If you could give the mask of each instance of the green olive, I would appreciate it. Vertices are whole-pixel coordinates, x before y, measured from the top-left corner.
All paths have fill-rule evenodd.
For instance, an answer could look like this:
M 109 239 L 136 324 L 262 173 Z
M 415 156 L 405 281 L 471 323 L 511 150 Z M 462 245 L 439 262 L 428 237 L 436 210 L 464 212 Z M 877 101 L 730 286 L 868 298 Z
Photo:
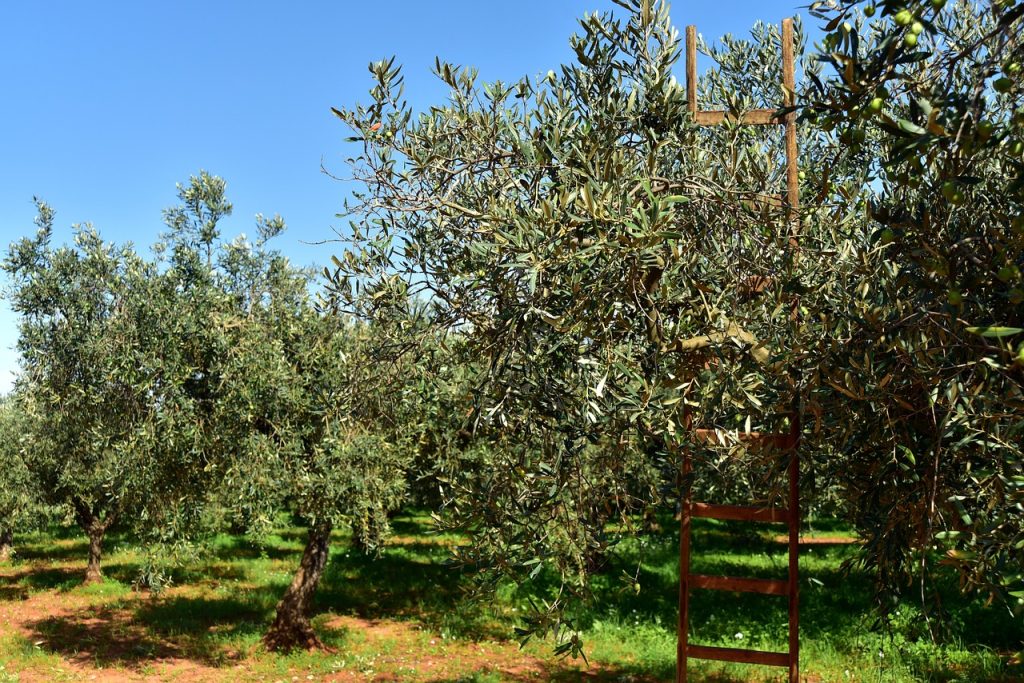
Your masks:
M 869 18 L 875 16 L 876 9 L 874 5 L 869 5 L 864 8 L 864 15 Z
M 895 23 L 900 26 L 909 26 L 913 21 L 913 16 L 909 10 L 904 9 L 897 12 L 894 16 Z
M 869 102 L 868 109 L 872 112 L 876 114 L 880 113 L 884 106 L 885 102 L 883 98 L 879 97 L 875 97 Z
M 915 35 L 920 35 L 924 30 L 924 26 L 918 21 L 914 21 L 910 28 L 910 32 Z
M 913 33 L 907 33 L 904 37 L 904 44 L 909 48 L 917 47 L 916 46 L 918 42 L 918 36 Z
M 1006 282 L 1014 281 L 1020 278 L 1020 269 L 1014 264 L 1004 266 L 998 271 L 997 276 L 1001 281 Z
M 1006 93 L 1010 91 L 1014 84 L 1012 79 L 1004 76 L 997 79 L 993 82 L 993 88 L 1000 93 Z

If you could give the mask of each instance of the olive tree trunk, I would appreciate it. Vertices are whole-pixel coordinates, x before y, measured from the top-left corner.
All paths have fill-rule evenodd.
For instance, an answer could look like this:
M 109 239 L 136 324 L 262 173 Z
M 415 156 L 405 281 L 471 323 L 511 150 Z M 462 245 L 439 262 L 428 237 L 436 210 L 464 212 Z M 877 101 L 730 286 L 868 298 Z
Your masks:
M 86 534 L 89 541 L 88 561 L 84 581 L 85 585 L 102 581 L 101 563 L 103 539 L 106 531 L 114 519 L 113 515 L 108 515 L 104 518 L 95 510 L 80 502 L 74 504 L 77 522 Z
M 88 584 L 102 581 L 101 565 L 102 547 L 102 543 L 105 533 L 105 526 L 101 524 L 95 524 L 87 530 L 89 541 L 89 551 L 87 568 L 84 582 Z
M 5 561 L 11 558 L 13 554 L 13 530 L 0 528 L 0 561 Z
M 324 648 L 323 644 L 315 634 L 310 623 L 310 606 L 327 562 L 332 524 L 323 523 L 310 526 L 308 541 L 303 553 L 300 565 L 283 597 L 277 606 L 275 620 L 262 640 L 269 651 L 286 651 L 299 648 L 308 650 Z

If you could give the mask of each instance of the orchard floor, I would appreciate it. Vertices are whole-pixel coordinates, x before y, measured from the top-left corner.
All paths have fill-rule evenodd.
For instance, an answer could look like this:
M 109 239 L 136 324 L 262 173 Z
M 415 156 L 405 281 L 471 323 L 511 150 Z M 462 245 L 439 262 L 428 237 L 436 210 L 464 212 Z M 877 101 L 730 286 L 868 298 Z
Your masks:
M 304 538 L 301 529 L 283 527 L 260 546 L 236 536 L 221 536 L 175 574 L 173 585 L 157 594 L 132 590 L 144 556 L 128 537 L 111 537 L 105 559 L 105 582 L 81 587 L 86 544 L 68 529 L 17 537 L 17 559 L 0 565 L 0 683 L 50 681 L 419 681 L 423 682 L 662 681 L 672 678 L 675 647 L 677 535 L 670 519 L 663 520 L 667 531 L 622 545 L 596 582 L 596 601 L 576 619 L 583 631 L 587 661 L 555 656 L 552 641 L 530 641 L 522 650 L 512 635 L 531 598 L 506 586 L 485 602 L 468 597 L 466 577 L 444 563 L 448 546 L 460 539 L 431 533 L 428 517 L 408 513 L 395 520 L 395 535 L 381 557 L 373 559 L 351 549 L 347 536 L 338 534 L 318 598 L 314 625 L 332 651 L 274 656 L 260 648 L 260 637 L 297 562 Z M 888 629 L 875 629 L 868 577 L 839 567 L 854 551 L 847 533 L 834 525 L 820 524 L 802 549 L 802 672 L 808 681 L 1024 681 L 1024 669 L 1011 663 L 1013 652 L 1022 650 L 1024 627 L 1003 609 L 956 597 L 951 581 L 944 603 L 944 645 L 933 644 L 919 606 L 910 600 L 898 605 Z M 785 600 L 769 596 L 694 593 L 691 638 L 699 643 L 785 650 Z M 785 546 L 771 533 L 707 522 L 694 529 L 694 570 L 704 573 L 775 577 L 785 576 Z M 707 663 L 696 665 L 693 679 L 713 682 L 781 680 L 780 670 Z M 543 581 L 532 597 L 544 597 Z

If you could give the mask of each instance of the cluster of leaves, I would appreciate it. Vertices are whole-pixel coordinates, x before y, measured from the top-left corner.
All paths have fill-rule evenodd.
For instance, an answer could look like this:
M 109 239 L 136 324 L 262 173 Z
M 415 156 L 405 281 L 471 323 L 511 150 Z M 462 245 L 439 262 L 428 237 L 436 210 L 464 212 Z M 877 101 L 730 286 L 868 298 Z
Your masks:
M 492 467 L 448 490 L 449 520 L 475 533 L 471 562 L 523 580 L 552 568 L 563 581 L 534 628 L 556 627 L 566 594 L 585 594 L 588 575 L 609 542 L 609 521 L 634 530 L 633 513 L 677 498 L 681 450 L 693 451 L 701 495 L 748 500 L 771 490 L 784 461 L 742 449 L 736 431 L 785 432 L 799 414 L 805 487 L 820 500 L 840 501 L 869 540 L 862 557 L 877 570 L 880 590 L 898 590 L 954 543 L 946 559 L 964 563 L 968 577 L 1004 595 L 1015 590 L 1020 562 L 1020 368 L 1009 340 L 1020 325 L 1015 280 L 1021 257 L 1017 232 L 1016 87 L 981 88 L 963 99 L 921 88 L 973 88 L 980 76 L 953 57 L 973 45 L 985 64 L 1015 50 L 1016 9 L 997 8 L 989 21 L 970 5 L 928 19 L 892 30 L 877 23 L 864 36 L 847 20 L 855 2 L 815 8 L 832 22 L 824 59 L 804 59 L 795 94 L 781 88 L 778 28 L 758 24 L 749 40 L 725 39 L 721 48 L 700 47 L 715 63 L 699 83 L 700 108 L 727 111 L 722 127 L 695 127 L 675 76 L 680 43 L 664 2 L 620 0 L 626 14 L 588 14 L 571 42 L 577 61 L 538 79 L 479 84 L 475 70 L 437 62 L 435 73 L 451 90 L 447 101 L 416 114 L 403 99 L 401 70 L 390 59 L 372 64 L 372 103 L 334 112 L 352 129 L 359 151 L 349 162 L 363 189 L 345 209 L 356 216 L 329 279 L 335 307 L 368 319 L 388 319 L 407 300 L 422 301 L 428 328 L 461 340 L 472 390 L 465 428 L 491 446 Z M 802 211 L 786 204 L 782 130 L 736 125 L 747 109 L 779 107 L 792 94 L 799 117 Z M 717 429 L 725 448 L 693 443 L 693 425 Z M 950 45 L 923 59 L 913 51 L 941 34 Z M 990 122 L 965 144 L 982 105 Z M 897 15 L 887 2 L 873 11 Z
M 40 202 L 37 234 L 13 244 L 3 266 L 11 279 L 10 300 L 20 319 L 19 349 L 23 358 L 15 409 L 4 406 L 2 529 L 16 522 L 22 499 L 7 501 L 25 473 L 49 503 L 66 507 L 90 538 L 89 580 L 98 578 L 103 535 L 114 523 L 138 532 L 156 549 L 144 569 L 143 582 L 155 588 L 165 583 L 167 560 L 190 550 L 187 541 L 215 517 L 214 510 L 258 536 L 283 507 L 302 519 L 325 552 L 332 526 L 351 523 L 367 548 L 378 546 L 388 529 L 387 514 L 403 501 L 420 425 L 418 392 L 425 388 L 419 368 L 434 361 L 431 355 L 380 358 L 379 345 L 391 338 L 372 326 L 318 309 L 309 271 L 297 268 L 266 243 L 286 229 L 282 218 L 257 216 L 255 244 L 241 236 L 229 242 L 221 238 L 220 221 L 232 213 L 224 180 L 204 172 L 179 189 L 180 205 L 165 212 L 166 232 L 148 260 L 129 245 L 106 244 L 91 226 L 76 226 L 74 245 L 51 247 L 54 213 Z M 320 574 L 298 571 L 304 603 L 283 621 L 284 632 L 310 633 L 306 611 Z M 9 439 L 16 418 L 25 434 L 18 440 Z
M 805 120 L 837 133 L 844 144 L 832 153 L 863 169 L 865 186 L 853 196 L 873 230 L 871 248 L 865 251 L 845 296 L 834 303 L 846 311 L 837 336 L 845 345 L 840 353 L 823 353 L 830 385 L 838 391 L 834 415 L 845 415 L 835 432 L 845 456 L 843 478 L 851 512 L 870 542 L 865 560 L 877 569 L 882 585 L 897 586 L 916 576 L 923 595 L 936 561 L 959 567 L 965 584 L 1004 599 L 1024 597 L 1024 515 L 1024 455 L 1021 448 L 1024 420 L 1024 292 L 1020 269 L 1024 266 L 1024 120 L 1020 35 L 1024 3 L 904 2 L 820 2 L 812 9 L 828 23 L 820 61 L 832 66 L 831 77 L 816 79 L 806 101 Z
M 0 399 L 0 556 L 11 552 L 14 531 L 35 527 L 42 511 L 38 502 L 39 498 L 35 488 L 35 483 L 22 457 L 22 445 L 24 438 L 24 416 L 15 402 L 9 398 Z
M 679 57 L 679 39 L 665 3 L 622 2 L 629 16 L 587 15 L 571 43 L 579 61 L 536 80 L 478 85 L 476 71 L 437 62 L 436 75 L 450 87 L 449 101 L 416 116 L 402 99 L 402 72 L 390 60 L 371 64 L 373 104 L 335 113 L 353 129 L 362 151 L 350 162 L 365 188 L 347 209 L 360 217 L 343 237 L 349 247 L 329 275 L 337 307 L 364 318 L 387 318 L 392 307 L 411 298 L 425 305 L 429 327 L 461 340 L 473 392 L 464 426 L 491 446 L 491 467 L 448 490 L 450 521 L 476 533 L 466 561 L 524 579 L 553 568 L 570 594 L 580 594 L 610 541 L 609 521 L 633 530 L 632 514 L 677 498 L 681 448 L 693 446 L 687 425 L 694 422 L 728 433 L 743 430 L 784 431 L 803 389 L 793 374 L 828 323 L 796 326 L 791 312 L 800 294 L 819 305 L 840 282 L 833 235 L 814 223 L 799 261 L 791 248 L 792 212 L 781 199 L 785 184 L 782 129 L 696 128 L 687 113 L 684 90 L 672 73 Z M 778 27 L 760 25 L 750 41 L 732 41 L 724 51 L 711 52 L 717 66 L 700 91 L 706 106 L 738 113 L 783 102 Z M 781 464 L 732 447 L 701 451 L 702 487 L 745 498 Z M 549 606 L 555 614 L 564 602 L 556 595 Z M 766 65 L 753 75 L 749 63 Z

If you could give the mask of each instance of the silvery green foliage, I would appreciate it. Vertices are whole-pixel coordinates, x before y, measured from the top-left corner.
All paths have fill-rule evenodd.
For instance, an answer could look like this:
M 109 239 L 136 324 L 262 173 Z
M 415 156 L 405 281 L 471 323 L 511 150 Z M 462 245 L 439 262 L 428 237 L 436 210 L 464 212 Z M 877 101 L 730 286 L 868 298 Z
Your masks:
M 804 489 L 810 505 L 839 498 L 868 540 L 861 558 L 876 570 L 881 590 L 893 590 L 939 557 L 920 558 L 936 546 L 996 593 L 1018 591 L 1019 521 L 1019 371 L 1007 334 L 984 326 L 1020 327 L 1014 289 L 995 268 L 1019 264 L 1020 251 L 1009 230 L 1019 198 L 1000 192 L 999 182 L 1017 182 L 1019 162 L 1004 157 L 1015 129 L 992 136 L 985 175 L 993 184 L 962 209 L 935 206 L 934 221 L 913 213 L 928 196 L 889 183 L 901 174 L 942 189 L 950 161 L 963 154 L 961 127 L 944 124 L 945 155 L 925 156 L 920 141 L 932 137 L 926 105 L 901 93 L 897 113 L 864 130 L 868 92 L 843 85 L 849 62 L 802 59 L 797 90 L 803 204 L 798 250 L 790 250 L 786 210 L 776 200 L 783 188 L 781 131 L 735 126 L 696 128 L 685 113 L 685 93 L 676 78 L 680 44 L 665 4 L 624 0 L 625 16 L 586 15 L 572 40 L 576 61 L 541 77 L 481 85 L 474 70 L 437 62 L 435 72 L 450 89 L 449 99 L 416 113 L 402 99 L 402 75 L 391 60 L 373 64 L 372 104 L 335 112 L 354 132 L 353 173 L 363 188 L 347 208 L 354 217 L 331 280 L 339 307 L 373 320 L 411 296 L 428 306 L 431 326 L 463 338 L 474 373 L 466 426 L 492 443 L 494 464 L 449 492 L 456 520 L 476 530 L 475 560 L 521 579 L 553 568 L 569 590 L 583 592 L 595 558 L 612 542 L 606 522 L 617 517 L 630 529 L 631 512 L 675 498 L 681 448 L 694 448 L 699 496 L 742 501 L 777 478 L 779 463 L 733 448 L 708 451 L 692 444 L 687 424 L 730 430 L 784 431 L 793 405 L 802 412 Z M 775 108 L 782 99 L 777 28 L 759 24 L 749 40 L 723 39 L 720 46 L 701 45 L 715 64 L 701 80 L 700 105 L 705 109 Z M 878 76 L 904 82 L 902 69 L 968 89 L 978 76 L 958 65 L 945 78 L 939 55 L 926 70 L 910 59 L 887 71 L 883 60 L 903 52 L 869 48 L 840 23 L 845 49 L 877 56 Z M 964 42 L 1005 24 L 962 8 L 935 28 Z M 982 272 L 993 263 L 986 285 L 971 285 L 971 317 L 960 319 L 951 280 Z M 898 260 L 877 221 L 899 226 L 915 237 Z M 1003 126 L 1017 125 L 1015 95 L 992 100 Z M 994 240 L 979 265 L 973 225 Z M 930 272 L 928 264 L 953 258 L 957 266 Z M 952 189 L 972 187 L 973 176 L 956 176 Z M 999 513 L 982 506 L 994 495 Z
M 12 395 L 0 399 L 0 546 L 9 541 L 12 534 L 36 528 L 46 517 L 44 508 L 40 502 L 36 485 L 23 458 L 23 450 L 27 447 L 26 422 L 22 410 Z
M 52 245 L 53 211 L 40 201 L 37 235 L 13 243 L 3 265 L 11 281 L 9 296 L 13 310 L 20 316 L 18 348 L 22 358 L 22 371 L 18 379 L 19 406 L 23 409 L 26 441 L 21 455 L 47 502 L 67 507 L 78 524 L 100 535 L 114 523 L 150 530 L 190 520 L 189 506 L 183 505 L 201 474 L 204 455 L 193 447 L 188 437 L 194 419 L 185 390 L 192 367 L 174 343 L 189 336 L 190 317 L 181 313 L 180 299 L 172 285 L 130 245 L 107 244 L 90 224 L 75 226 L 73 245 Z
M 584 593 L 588 577 L 617 536 L 607 533 L 611 520 L 635 531 L 630 513 L 676 500 L 681 449 L 693 447 L 687 421 L 722 430 L 785 430 L 793 404 L 819 411 L 804 373 L 815 370 L 808 351 L 831 333 L 827 303 L 854 266 L 863 225 L 830 202 L 847 189 L 841 186 L 804 214 L 800 258 L 789 248 L 791 223 L 779 199 L 785 180 L 781 128 L 696 128 L 687 114 L 684 89 L 677 79 L 680 43 L 666 4 L 624 0 L 625 15 L 587 14 L 571 42 L 577 60 L 543 76 L 510 83 L 479 83 L 475 70 L 437 62 L 435 73 L 451 90 L 447 101 L 416 113 L 402 99 L 402 75 L 392 60 L 372 64 L 372 103 L 335 113 L 354 130 L 352 169 L 362 188 L 347 209 L 354 217 L 330 279 L 338 308 L 372 319 L 387 317 L 392 307 L 411 298 L 427 307 L 429 326 L 463 341 L 473 389 L 464 409 L 466 429 L 492 443 L 492 466 L 453 482 L 449 495 L 455 521 L 475 531 L 469 559 L 522 579 L 553 569 L 565 590 L 551 602 L 555 613 L 570 592 Z M 777 108 L 782 101 L 778 27 L 759 24 L 749 41 L 730 39 L 708 53 L 715 65 L 702 85 L 702 107 L 713 109 Z M 747 499 L 781 464 L 735 448 L 698 451 L 701 494 Z M 805 192 L 821 188 L 818 160 L 834 140 L 802 124 L 804 162 L 811 171 Z M 863 178 L 853 166 L 830 169 L 857 188 Z M 793 307 L 805 311 L 797 325 Z
M 828 23 L 819 58 L 826 68 L 806 99 L 805 120 L 835 132 L 847 143 L 833 156 L 864 168 L 866 185 L 849 197 L 869 218 L 873 238 L 849 284 L 837 300 L 836 343 L 822 349 L 824 383 L 831 388 L 836 444 L 843 456 L 840 478 L 854 518 L 870 542 L 863 560 L 877 571 L 882 585 L 899 591 L 913 578 L 922 597 L 932 591 L 939 563 L 959 568 L 963 585 L 985 592 L 1019 610 L 1024 596 L 1024 454 L 1021 447 L 1024 422 L 1024 296 L 1024 99 L 1019 38 L 1024 7 L 1021 2 L 885 2 L 815 3 L 815 12 Z

